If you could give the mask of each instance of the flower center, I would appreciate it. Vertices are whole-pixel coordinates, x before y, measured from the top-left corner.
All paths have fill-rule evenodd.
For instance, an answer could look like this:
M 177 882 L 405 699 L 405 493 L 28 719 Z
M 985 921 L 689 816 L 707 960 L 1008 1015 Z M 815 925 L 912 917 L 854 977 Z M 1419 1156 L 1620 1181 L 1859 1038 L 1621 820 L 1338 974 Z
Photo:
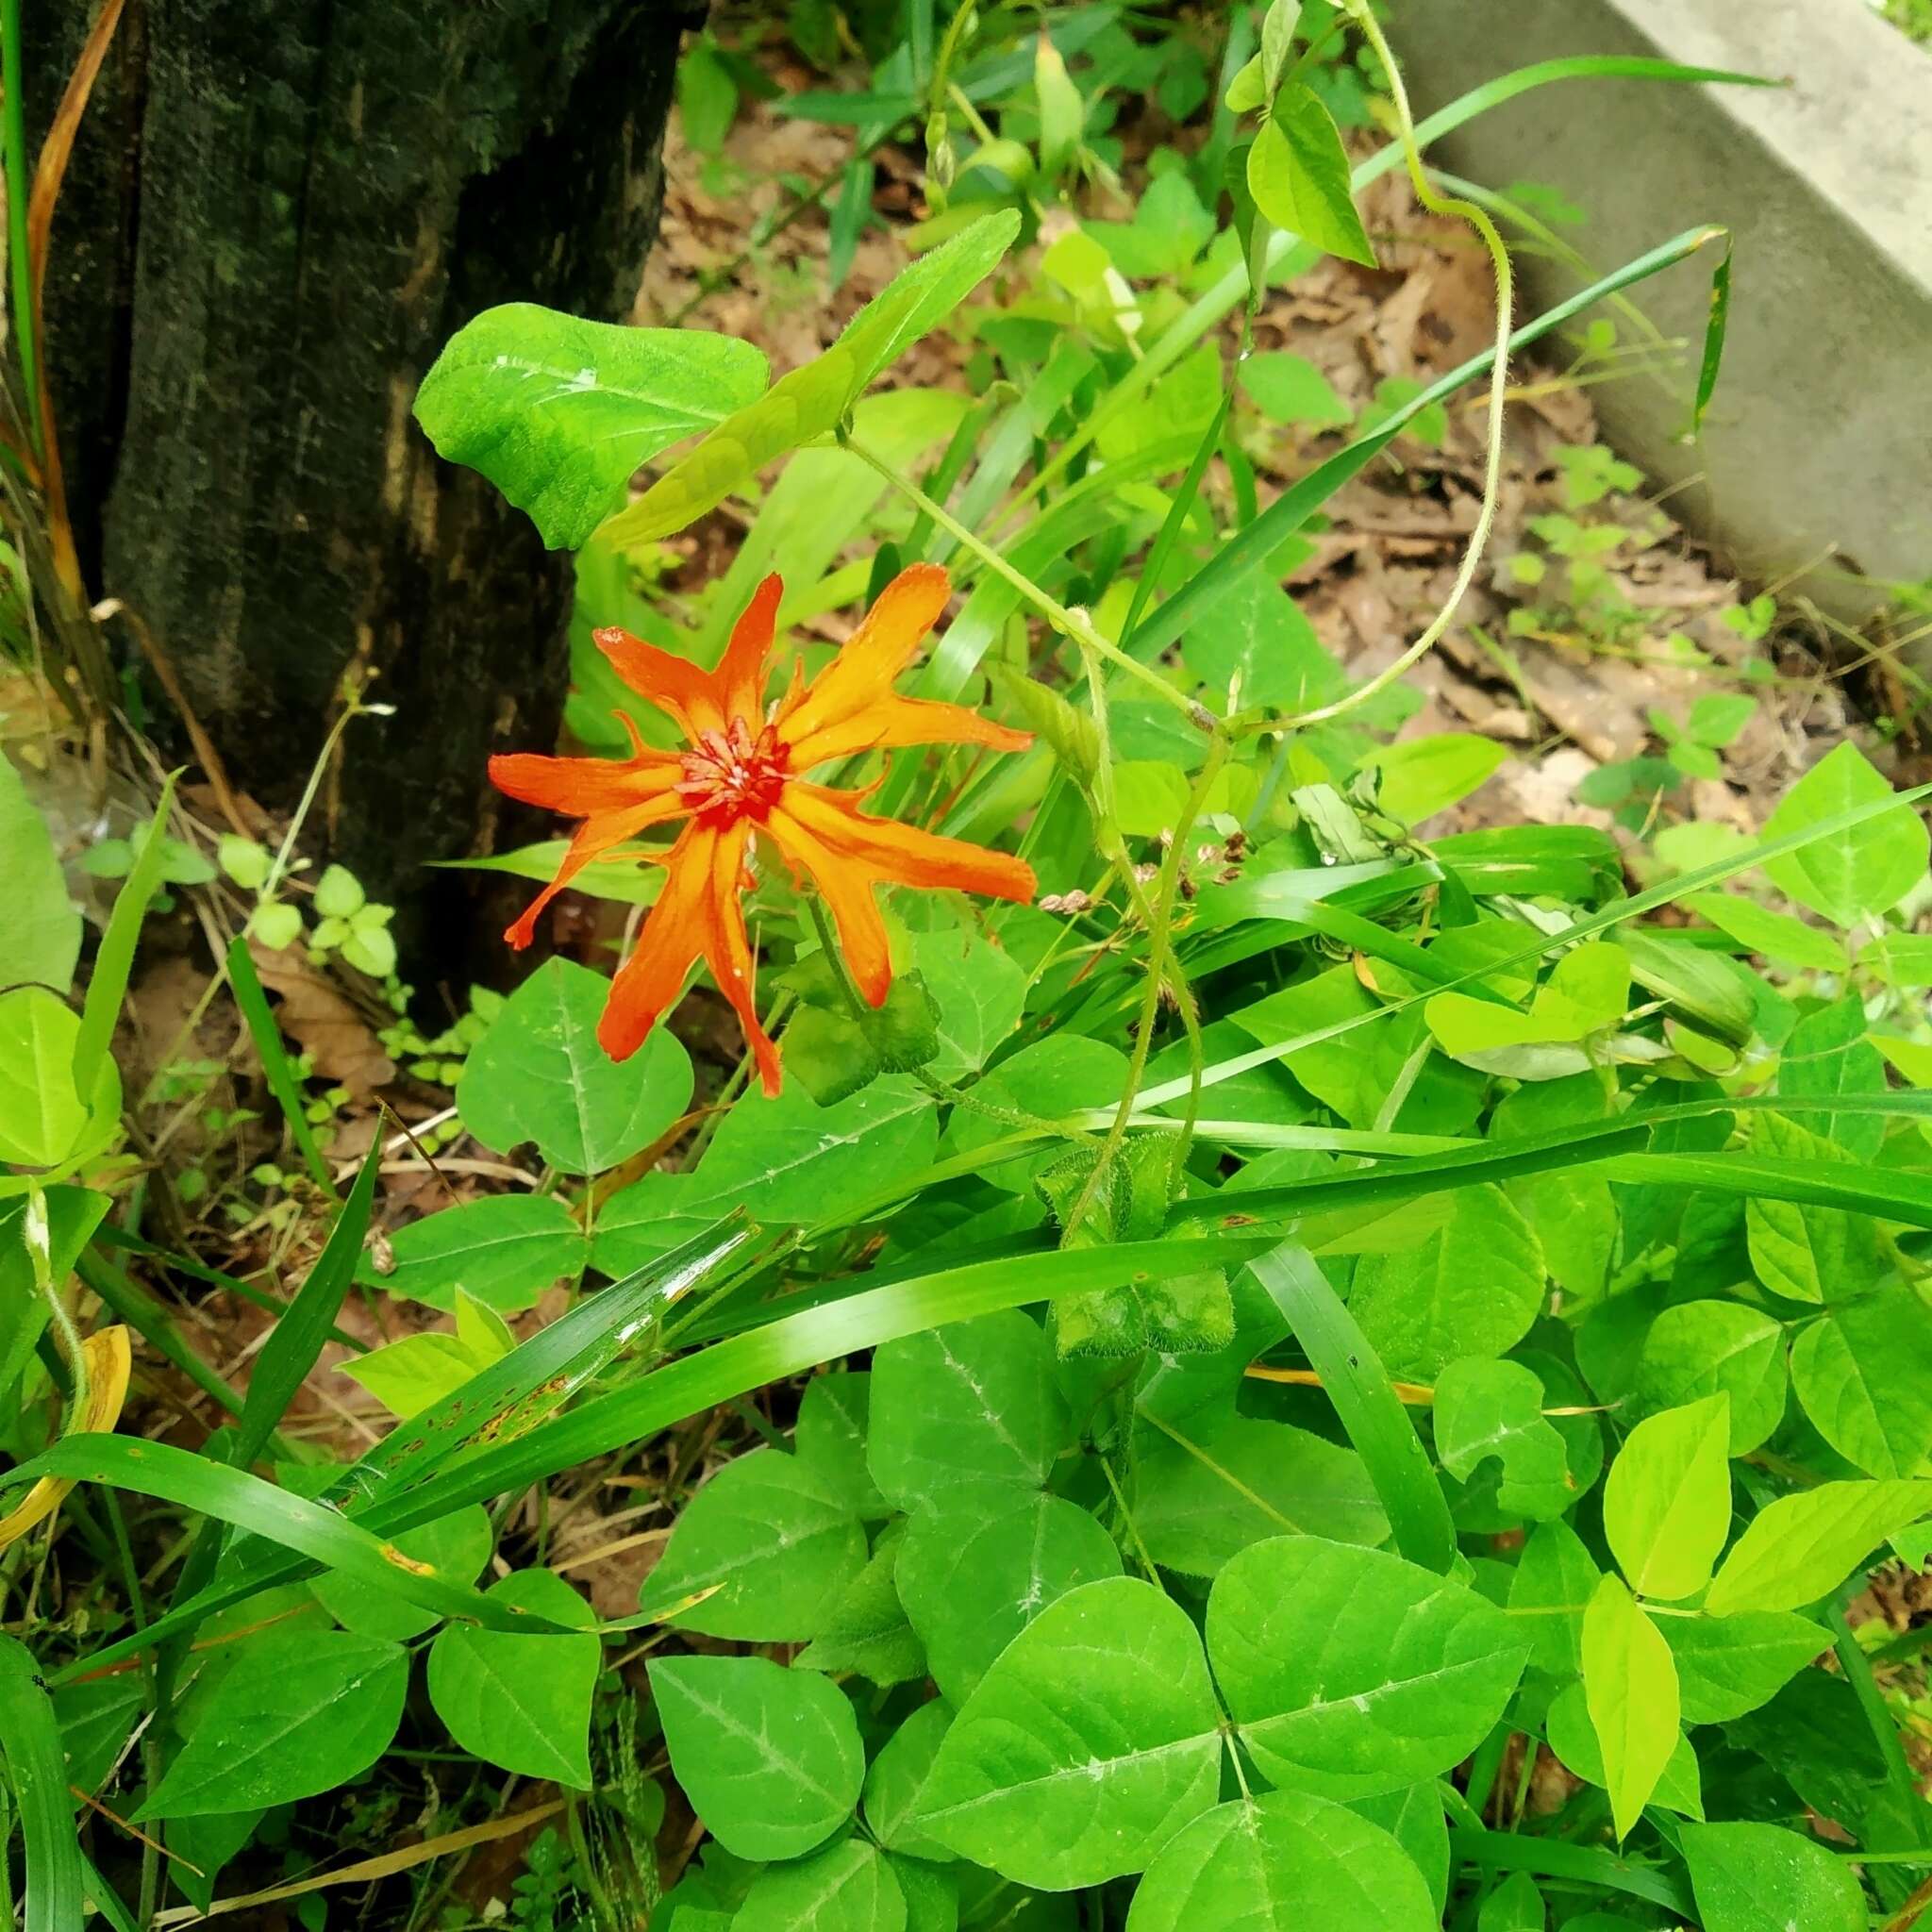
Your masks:
M 727 731 L 706 730 L 681 759 L 681 777 L 676 789 L 680 800 L 697 816 L 728 825 L 748 815 L 761 820 L 777 798 L 787 777 L 787 755 L 771 725 L 762 726 L 755 738 L 744 718 L 733 718 Z

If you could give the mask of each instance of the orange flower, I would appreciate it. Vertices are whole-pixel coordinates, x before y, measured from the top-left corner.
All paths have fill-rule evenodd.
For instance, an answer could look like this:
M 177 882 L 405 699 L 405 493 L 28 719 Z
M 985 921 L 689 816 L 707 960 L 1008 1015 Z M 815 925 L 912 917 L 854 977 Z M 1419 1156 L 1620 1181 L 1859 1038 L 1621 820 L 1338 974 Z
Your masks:
M 751 953 L 739 904 L 754 836 L 769 838 L 792 871 L 813 882 L 830 908 L 855 983 L 874 1008 L 886 1000 L 891 978 L 886 930 L 874 891 L 882 883 L 964 890 L 1024 903 L 1035 894 L 1035 874 L 1024 861 L 859 811 L 865 794 L 809 783 L 805 774 L 822 763 L 877 749 L 948 741 L 1023 750 L 1032 740 L 954 705 L 900 697 L 891 686 L 943 608 L 951 589 L 945 569 L 921 563 L 891 582 L 832 662 L 808 685 L 799 677 L 767 718 L 764 691 L 782 580 L 768 575 L 739 620 L 717 669 L 708 672 L 611 626 L 592 635 L 624 681 L 675 721 L 687 741 L 682 753 L 645 747 L 626 719 L 635 756 L 626 759 L 500 756 L 490 760 L 491 780 L 507 794 L 582 820 L 556 876 L 505 936 L 517 948 L 530 943 L 539 913 L 591 859 L 653 824 L 682 817 L 686 825 L 662 855 L 638 855 L 668 871 L 631 956 L 615 977 L 597 1037 L 614 1059 L 629 1058 L 680 993 L 691 964 L 701 956 L 740 1017 L 768 1095 L 780 1091 L 779 1057 L 756 1018 Z

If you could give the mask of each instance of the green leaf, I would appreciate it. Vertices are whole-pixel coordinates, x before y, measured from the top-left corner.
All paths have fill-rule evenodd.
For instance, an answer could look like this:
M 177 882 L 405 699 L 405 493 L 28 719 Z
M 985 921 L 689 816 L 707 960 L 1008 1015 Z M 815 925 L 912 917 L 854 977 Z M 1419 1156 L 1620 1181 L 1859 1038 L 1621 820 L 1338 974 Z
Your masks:
M 1347 1808 L 1391 1834 L 1423 1875 L 1438 1921 L 1446 1907 L 1451 1865 L 1447 1824 L 1440 1784 L 1427 1779 L 1404 1790 L 1349 1802 Z
M 1706 1932 L 1768 1932 L 1768 1928 L 1801 1927 L 1803 1932 L 1863 1932 L 1869 1922 L 1864 1896 L 1852 1863 L 1806 1835 L 1768 1824 L 1729 1823 L 1688 1827 L 1682 1832 L 1682 1848 Z
M 821 1108 L 800 1087 L 788 1087 L 776 1100 L 731 1108 L 697 1168 L 689 1174 L 654 1174 L 611 1196 L 599 1214 L 592 1257 L 597 1268 L 613 1276 L 628 1274 L 748 1204 L 756 1204 L 761 1224 L 832 1224 L 896 1176 L 917 1173 L 930 1161 L 938 1132 L 933 1102 L 908 1076 L 887 1076 L 831 1107 Z
M 1050 1347 L 1038 1324 L 1015 1309 L 886 1344 L 874 1356 L 868 1459 L 877 1488 L 894 1506 L 910 1510 L 925 1503 L 943 1509 L 972 1489 L 1038 1490 L 1072 1440 L 1071 1420 L 1054 1377 Z
M 366 1254 L 358 1265 L 358 1277 L 366 1284 L 444 1311 L 454 1309 L 460 1291 L 503 1315 L 533 1307 L 547 1289 L 559 1280 L 574 1281 L 586 1264 L 587 1241 L 563 1201 L 553 1195 L 504 1194 L 479 1198 L 440 1210 L 397 1231 L 391 1240 L 394 1266 L 381 1274 Z
M 1636 1593 L 1668 1602 L 1690 1597 L 1706 1587 L 1728 1532 L 1731 1514 L 1728 1396 L 1721 1391 L 1695 1403 L 1652 1415 L 1631 1430 L 1609 1472 L 1603 1498 L 1605 1533 L 1626 1580 Z
M 1617 1836 L 1624 1840 L 1638 1821 L 1677 1747 L 1679 1736 L 1679 1694 L 1674 1665 L 1666 1641 L 1617 1575 L 1604 1575 L 1583 1615 L 1582 1667 L 1589 1716 L 1601 1749 Z
M 1567 1522 L 1554 1521 L 1540 1524 L 1527 1538 L 1511 1580 L 1507 1607 L 1530 1651 L 1530 1660 L 1536 1669 L 1555 1677 L 1567 1677 L 1581 1672 L 1583 1611 L 1597 1589 L 1600 1573 L 1586 1545 Z
M 334 1619 L 356 1635 L 405 1642 L 434 1627 L 442 1619 L 435 1609 L 405 1601 L 355 1577 L 329 1571 L 313 1580 L 309 1588 Z M 491 1558 L 495 1538 L 489 1514 L 480 1505 L 471 1505 L 395 1537 L 392 1546 L 412 1562 L 428 1564 L 456 1582 L 474 1583 Z
M 1546 1932 L 1547 1922 L 1543 1898 L 1527 1873 L 1513 1873 L 1484 1898 L 1476 1921 L 1476 1932 Z
M 1441 733 L 1391 744 L 1370 753 L 1361 763 L 1375 772 L 1378 779 L 1376 801 L 1382 810 L 1411 827 L 1469 796 L 1489 780 L 1508 758 L 1507 748 L 1492 740 L 1468 733 Z
M 1086 104 L 1079 89 L 1068 74 L 1064 58 L 1048 35 L 1042 32 L 1035 43 L 1034 84 L 1040 121 L 1040 173 L 1049 181 L 1058 177 L 1074 157 L 1083 132 Z
M 459 1748 L 498 1768 L 587 1791 L 592 1788 L 589 1739 L 591 1702 L 602 1660 L 600 1641 L 588 1627 L 582 1635 L 520 1635 L 454 1624 L 439 1633 L 430 1649 L 426 1676 L 430 1702 Z M 548 1570 L 512 1572 L 486 1593 L 539 1613 L 555 1624 L 591 1624 L 590 1607 L 570 1585 Z
M 771 1866 L 756 1877 L 730 1924 L 733 1932 L 904 1932 L 908 1924 L 908 1903 L 888 1860 L 863 1838 L 851 1837 L 798 1861 Z M 675 1923 L 680 1932 L 686 1921 L 681 1914 Z
M 1729 1398 L 1729 1455 L 1734 1457 L 1749 1454 L 1770 1437 L 1785 1415 L 1787 1392 L 1783 1324 L 1760 1309 L 1737 1302 L 1704 1300 L 1676 1304 L 1660 1311 L 1644 1337 L 1626 1407 L 1639 1419 L 1723 1392 Z
M 1348 163 L 1336 125 L 1319 96 L 1305 84 L 1294 81 L 1275 94 L 1268 119 L 1257 133 L 1248 158 L 1247 183 L 1258 210 L 1274 225 L 1331 254 L 1372 267 L 1376 259 L 1353 202 Z
M 1862 999 L 1850 993 L 1833 1004 L 1803 1016 L 1785 1041 L 1779 1060 L 1777 1089 L 1780 1097 L 1834 1098 L 1882 1095 L 1889 1088 L 1883 1058 L 1867 1036 L 1867 1023 Z M 1849 1111 L 1825 1117 L 1823 1124 L 1829 1139 L 1857 1158 L 1870 1159 L 1877 1156 L 1886 1135 L 1886 1122 L 1879 1114 Z
M 466 1291 L 456 1290 L 455 1332 L 426 1332 L 410 1335 L 338 1365 L 340 1371 L 367 1390 L 402 1420 L 409 1419 L 453 1393 L 480 1372 L 512 1353 L 514 1339 L 499 1314 Z
M 1562 1437 L 1543 1416 L 1544 1391 L 1532 1370 L 1513 1361 L 1465 1359 L 1450 1363 L 1437 1378 L 1433 1408 L 1435 1442 L 1442 1465 L 1459 1480 L 1468 1481 L 1482 1463 L 1493 1457 L 1501 1462 L 1502 1479 L 1497 1493 L 1498 1505 L 1507 1513 L 1541 1521 L 1561 1516 L 1575 1499 Z
M 1215 1807 L 1175 1834 L 1151 1865 L 1134 1895 L 1126 1932 L 1429 1932 L 1441 1920 L 1422 1874 L 1392 1835 L 1342 1806 L 1296 1791 L 1281 1790 Z
M 1747 1201 L 1745 1216 L 1747 1244 L 1754 1270 L 1765 1287 L 1790 1299 L 1817 1304 L 1840 1299 L 1876 1282 L 1880 1270 L 1872 1221 L 1837 1208 L 1757 1195 Z M 1752 1116 L 1749 1138 L 1750 1155 L 1829 1168 L 1851 1158 L 1840 1146 L 1777 1112 L 1758 1112 Z
M 1157 1563 L 1190 1574 L 1211 1577 L 1232 1557 L 1261 1540 L 1308 1531 L 1370 1544 L 1388 1535 L 1388 1520 L 1361 1457 L 1298 1426 L 1209 1410 L 1172 1423 L 1143 1410 L 1134 1461 L 1133 1514 L 1141 1541 Z
M 136 1816 L 139 1820 L 221 1813 L 288 1803 L 326 1792 L 360 1775 L 387 1750 L 401 1719 L 409 1656 L 399 1643 L 341 1631 L 308 1627 L 269 1629 L 244 1642 L 195 1718 L 180 1750 Z
M 840 1372 L 812 1377 L 801 1397 L 794 1433 L 795 1453 L 815 1476 L 821 1488 L 858 1518 L 877 1521 L 892 1512 L 872 1479 L 866 1456 L 872 1380 L 869 1373 Z
M 780 379 L 764 397 L 730 416 L 605 527 L 608 541 L 632 549 L 682 529 L 732 493 L 745 491 L 765 464 L 834 428 L 873 379 L 917 340 L 948 318 L 1004 255 L 1020 230 L 1020 214 L 1010 209 L 985 216 L 901 272 L 847 326 L 836 343 L 818 358 Z
M 595 1031 L 610 990 L 604 976 L 559 957 L 541 964 L 512 994 L 466 1060 L 456 1096 L 464 1126 L 486 1145 L 505 1153 L 528 1141 L 550 1165 L 577 1175 L 603 1173 L 658 1140 L 689 1106 L 693 1080 L 688 1054 L 667 1028 L 655 1028 L 641 1050 L 624 1062 L 613 1061 L 598 1042 Z
M 1584 1685 L 1577 1683 L 1566 1687 L 1551 1703 L 1543 1725 L 1551 1751 L 1570 1772 L 1589 1783 L 1607 1788 L 1607 1776 L 1599 1740 L 1590 1715 Z M 1705 1814 L 1700 1764 L 1690 1740 L 1681 1734 L 1648 1802 L 1701 1822 Z
M 1691 1725 L 1728 1723 L 1767 1703 L 1795 1674 L 1833 1646 L 1830 1633 L 1803 1618 L 1782 1611 L 1747 1611 L 1735 1615 L 1665 1619 L 1662 1625 L 1678 1671 L 1683 1722 Z
M 1264 351 L 1249 355 L 1237 365 L 1238 381 L 1264 414 L 1273 421 L 1324 426 L 1347 425 L 1354 413 L 1317 366 L 1304 357 L 1284 351 Z
M 32 1654 L 17 1639 L 0 1632 L 0 1759 L 22 1826 L 25 1876 L 23 1932 L 70 1932 L 85 1923 L 82 1864 L 76 1842 L 75 1819 L 55 1712 Z
M 1846 930 L 1888 911 L 1926 874 L 1928 833 L 1914 808 L 1902 804 L 1856 826 L 1826 835 L 1764 865 L 1766 875 L 1789 897 Z M 1840 743 L 1791 788 L 1762 827 L 1767 840 L 1801 832 L 1839 814 L 1891 797 L 1892 789 L 1850 740 Z
M 1047 1607 L 1078 1586 L 1121 1574 L 1121 1558 L 1113 1541 L 1090 1512 L 1064 1499 L 1043 1494 L 1014 1498 L 973 1492 L 964 1497 L 945 1497 L 912 1517 L 898 1561 L 897 1587 L 907 1616 L 924 1642 L 932 1677 L 952 1703 L 962 1704 L 1005 1648 Z
M 1294 711 L 1337 696 L 1346 680 L 1338 662 L 1321 642 L 1312 624 L 1265 567 L 1257 567 L 1235 579 L 1207 608 L 1182 642 L 1182 658 L 1191 676 L 1207 689 L 1219 710 L 1233 691 L 1241 707 L 1262 706 Z M 1165 823 L 1172 824 L 1177 815 L 1170 812 Z
M 1056 1120 L 1080 1108 L 1117 1106 L 1126 1069 L 1126 1056 L 1105 1042 L 1074 1035 L 1057 1035 L 1021 1048 L 989 1073 L 973 1091 L 986 1104 Z M 983 1113 L 957 1108 L 948 1128 L 948 1140 L 957 1152 L 966 1154 L 1001 1139 L 1009 1131 L 1007 1124 Z M 1032 1176 L 1055 1158 L 1052 1151 L 1007 1159 L 982 1170 L 982 1178 L 1013 1191 L 1028 1191 Z
M 939 1056 L 938 1008 L 917 970 L 896 975 L 882 1006 L 854 1014 L 841 1002 L 823 1005 L 810 996 L 786 1029 L 786 1063 L 820 1107 L 831 1106 L 868 1086 L 884 1073 L 911 1071 L 928 1064 Z M 800 975 L 824 958 L 816 954 L 785 978 L 797 990 Z
M 1800 1331 L 1791 1348 L 1790 1378 L 1801 1406 L 1825 1441 L 1857 1469 L 1878 1478 L 1917 1475 L 1932 1452 L 1932 1312 L 1914 1289 L 1895 1280 L 1873 1294 L 1841 1305 Z
M 1789 1610 L 1810 1605 L 1837 1589 L 1873 1549 L 1932 1512 L 1932 1480 L 1833 1481 L 1772 1502 L 1758 1512 L 1728 1553 L 1706 1599 L 1706 1610 L 1717 1617 L 1746 1610 Z
M 8 982 L 35 982 L 63 995 L 71 986 L 81 940 L 81 915 L 70 899 L 54 842 L 12 762 L 0 756 L 0 904 L 8 908 Z
M 848 1820 L 860 1792 L 865 1758 L 852 1705 L 829 1680 L 814 1673 L 786 1670 L 763 1657 L 690 1657 L 653 1659 L 647 1667 L 675 1774 L 707 1827 L 733 1855 L 751 1859 L 795 1858 L 814 1849 Z
M 65 1161 L 81 1142 L 89 1124 L 89 1110 L 75 1088 L 73 1066 L 82 1022 L 58 996 L 38 986 L 20 986 L 0 995 L 0 1160 L 29 1168 L 53 1168 Z
M 830 1608 L 866 1563 L 866 1543 L 861 1523 L 804 1457 L 766 1446 L 723 1465 L 685 1506 L 662 1557 L 645 1583 L 641 1609 L 710 1636 L 762 1642 L 805 1641 L 816 1635 Z M 715 1592 L 673 1617 L 672 1607 L 706 1590 Z
M 1223 1698 L 1257 1766 L 1275 1784 L 1341 1799 L 1395 1790 L 1446 1771 L 1466 1757 L 1499 1720 L 1524 1666 L 1527 1646 L 1500 1609 L 1474 1591 L 1386 1553 L 1304 1535 L 1254 1544 L 1222 1569 L 1209 1596 L 1206 1637 Z
M 1828 973 L 1842 973 L 1845 962 L 1843 949 L 1826 933 L 1790 915 L 1764 907 L 1738 892 L 1693 893 L 1682 904 L 1755 954 L 1778 964 Z
M 118 1074 L 109 1086 L 110 1047 L 132 970 L 136 946 L 148 906 L 161 887 L 168 856 L 164 831 L 172 806 L 176 774 L 170 774 L 164 781 L 141 850 L 117 896 L 89 975 L 80 1030 L 74 1051 L 74 1086 L 93 1108 L 98 1122 L 103 1095 L 111 1091 L 116 1120 L 120 1109 Z
M 1219 1715 L 1199 1637 L 1185 1612 L 1151 1584 L 1123 1577 L 1089 1583 L 1050 1605 L 1001 1655 L 958 1712 L 941 1745 L 922 1794 L 918 1824 L 952 1849 L 1020 1884 L 1061 1891 L 1143 1869 L 1175 1831 L 1216 1801 L 1221 1752 Z
M 885 1532 L 865 1565 L 828 1606 L 819 1620 L 817 1635 L 796 1658 L 795 1667 L 836 1673 L 857 1673 L 883 1689 L 927 1676 L 926 1652 L 902 1604 L 896 1574 L 905 1542 L 903 1532 L 896 1526 Z
M 1019 1026 L 1026 985 L 1026 974 L 1008 953 L 967 928 L 939 927 L 913 935 L 911 957 L 939 1009 L 938 1031 L 940 1051 L 930 1069 L 941 1079 L 955 1080 L 978 1070 Z
M 530 516 L 547 547 L 575 549 L 624 500 L 632 473 L 672 444 L 712 428 L 760 395 L 768 376 L 766 358 L 747 341 L 694 328 L 638 328 L 587 321 L 525 302 L 485 309 L 449 340 L 418 390 L 413 413 L 441 458 L 478 470 Z
M 863 1807 L 867 1823 L 879 1843 L 889 1850 L 924 1860 L 949 1862 L 955 1855 L 912 1824 L 930 1767 L 952 1721 L 952 1711 L 941 1698 L 916 1707 L 879 1749 L 868 1769 L 863 1790 Z
M 1365 1256 L 1357 1267 L 1349 1307 L 1391 1376 L 1429 1381 L 1451 1360 L 1465 1357 L 1501 1357 L 1524 1337 L 1542 1307 L 1545 1274 L 1540 1244 L 1524 1216 L 1496 1186 L 1474 1186 L 1453 1194 L 1448 1222 L 1412 1251 Z

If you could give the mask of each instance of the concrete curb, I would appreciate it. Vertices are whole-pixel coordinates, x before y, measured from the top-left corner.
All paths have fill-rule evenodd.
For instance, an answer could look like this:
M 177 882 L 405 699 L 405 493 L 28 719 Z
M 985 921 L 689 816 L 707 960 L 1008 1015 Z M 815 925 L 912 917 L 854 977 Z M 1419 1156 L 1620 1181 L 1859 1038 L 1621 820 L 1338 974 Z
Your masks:
M 1443 165 L 1494 189 L 1530 180 L 1557 189 L 1590 216 L 1565 238 L 1604 270 L 1703 220 L 1724 225 L 1737 236 L 1732 308 L 1724 373 L 1699 445 L 1682 443 L 1690 375 L 1675 393 L 1643 377 L 1593 390 L 1607 438 L 1674 493 L 1671 512 L 1718 543 L 1746 576 L 1760 583 L 1802 570 L 1804 588 L 1829 610 L 1857 621 L 1884 598 L 1868 579 L 1932 578 L 1932 59 L 1854 0 L 1389 0 L 1391 30 L 1419 117 L 1505 70 L 1574 54 L 1640 55 L 1790 79 L 1779 89 L 1697 87 L 1632 79 L 1583 79 L 1545 86 L 1484 115 L 1436 147 Z M 1701 339 L 1714 258 L 1702 258 L 1630 292 L 1668 336 Z M 1577 286 L 1562 267 L 1522 256 L 1524 298 L 1541 307 Z

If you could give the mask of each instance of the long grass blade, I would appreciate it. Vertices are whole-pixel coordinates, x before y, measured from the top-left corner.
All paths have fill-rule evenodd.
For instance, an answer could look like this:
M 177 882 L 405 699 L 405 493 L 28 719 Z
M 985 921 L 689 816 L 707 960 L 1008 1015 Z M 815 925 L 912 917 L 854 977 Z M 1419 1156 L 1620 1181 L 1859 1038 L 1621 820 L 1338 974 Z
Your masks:
M 30 1652 L 15 1639 L 0 1633 L 0 1754 L 20 1816 L 25 1845 L 25 1885 L 24 1932 L 77 1932 L 85 1921 L 81 1863 L 60 1737 L 53 1707 Z
M 333 1176 L 308 1121 L 295 1075 L 242 934 L 231 941 L 226 960 L 230 984 L 261 1061 L 265 1078 L 282 1112 L 296 1147 L 310 1176 L 331 1199 L 341 1199 Z

